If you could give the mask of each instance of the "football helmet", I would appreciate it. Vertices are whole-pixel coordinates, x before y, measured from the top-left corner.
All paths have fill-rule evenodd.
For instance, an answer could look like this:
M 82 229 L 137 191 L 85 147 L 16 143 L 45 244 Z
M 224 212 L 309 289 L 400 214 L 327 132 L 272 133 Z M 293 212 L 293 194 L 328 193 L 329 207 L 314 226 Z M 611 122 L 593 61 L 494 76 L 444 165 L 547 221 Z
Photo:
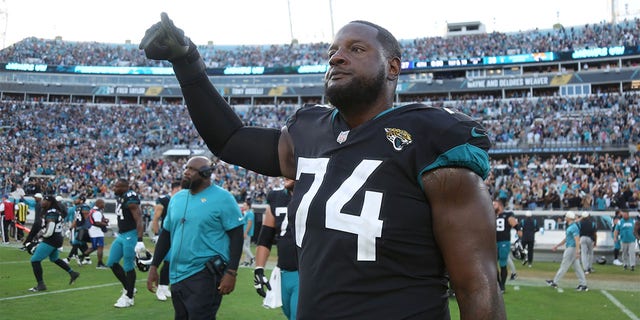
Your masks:
M 143 251 L 145 252 L 137 253 L 136 256 L 135 260 L 137 268 L 142 272 L 147 272 L 150 268 L 150 267 L 153 257 L 152 253 L 147 250 Z
M 596 259 L 596 262 L 601 265 L 605 265 L 607 262 L 607 260 L 605 256 L 601 256 Z
M 526 259 L 527 254 L 527 250 L 523 248 L 522 244 L 519 238 L 511 245 L 511 250 L 512 254 L 515 259 L 522 260 Z

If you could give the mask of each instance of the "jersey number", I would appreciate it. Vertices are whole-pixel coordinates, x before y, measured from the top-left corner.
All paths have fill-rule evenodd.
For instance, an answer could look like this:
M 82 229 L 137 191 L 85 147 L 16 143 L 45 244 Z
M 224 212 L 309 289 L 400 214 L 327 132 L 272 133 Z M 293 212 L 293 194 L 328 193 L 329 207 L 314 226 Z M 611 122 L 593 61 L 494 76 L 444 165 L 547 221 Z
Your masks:
M 356 193 L 364 184 L 369 177 L 382 162 L 378 160 L 363 160 L 352 173 L 328 199 L 326 204 L 325 221 L 325 228 L 351 233 L 357 235 L 357 261 L 375 261 L 376 255 L 375 243 L 382 233 L 383 221 L 379 219 L 383 194 L 379 192 L 365 191 L 362 209 L 359 216 L 348 214 L 341 212 L 345 204 L 351 200 Z M 296 231 L 296 245 L 301 246 L 305 233 L 309 207 L 321 186 L 324 179 L 329 159 L 325 158 L 312 159 L 308 158 L 298 158 L 297 181 L 302 173 L 312 174 L 314 178 L 309 189 L 303 196 L 296 213 L 295 225 Z
M 283 237 L 286 233 L 286 229 L 288 226 L 288 217 L 287 213 L 288 213 L 287 207 L 276 207 L 275 210 L 275 216 L 277 217 L 283 215 L 284 215 L 280 228 L 281 229 L 280 233 L 280 237 Z
M 124 218 L 122 207 L 122 205 L 121 203 L 117 201 L 115 205 L 115 213 L 117 217 L 119 220 L 123 220 Z
M 506 226 L 506 222 L 504 218 L 497 218 L 496 221 L 496 231 L 501 232 L 499 231 L 504 231 Z

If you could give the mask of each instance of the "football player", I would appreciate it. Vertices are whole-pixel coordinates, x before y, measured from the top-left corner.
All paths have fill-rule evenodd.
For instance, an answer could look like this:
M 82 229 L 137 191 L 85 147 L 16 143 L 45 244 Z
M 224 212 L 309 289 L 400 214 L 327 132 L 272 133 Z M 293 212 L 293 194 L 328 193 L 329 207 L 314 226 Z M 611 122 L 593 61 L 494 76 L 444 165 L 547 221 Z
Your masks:
M 273 243 L 276 243 L 278 256 L 277 265 L 280 275 L 280 292 L 283 312 L 288 319 L 292 320 L 296 319 L 299 283 L 297 253 L 293 233 L 292 224 L 289 223 L 287 207 L 290 201 L 295 180 L 284 178 L 284 188 L 275 189 L 268 193 L 267 198 L 268 207 L 265 212 L 261 229 L 257 243 L 256 256 L 256 267 L 254 271 L 254 285 L 259 295 L 266 297 L 265 287 L 271 291 L 271 285 L 264 274 L 264 268 Z M 269 303 L 270 299 L 265 299 L 265 306 Z
M 48 195 L 43 198 L 41 205 L 42 214 L 44 221 L 42 236 L 42 240 L 37 246 L 31 258 L 31 265 L 37 282 L 36 286 L 29 289 L 32 292 L 46 291 L 47 289 L 43 279 L 43 270 L 41 265 L 41 261 L 47 258 L 64 270 L 69 274 L 70 278 L 69 285 L 73 284 L 80 274 L 74 271 L 66 262 L 59 258 L 59 252 L 58 248 L 63 245 L 62 227 L 63 221 L 62 212 L 58 203 L 54 196 Z
M 511 228 L 516 229 L 519 238 L 522 238 L 522 231 L 517 220 L 512 212 L 504 210 L 504 205 L 501 200 L 494 200 L 493 205 L 496 217 L 496 231 L 497 249 L 498 263 L 500 268 L 498 281 L 500 288 L 503 293 L 505 292 L 505 285 L 508 273 L 507 268 L 508 261 L 511 250 Z M 511 279 L 514 280 L 515 276 Z
M 325 94 L 332 105 L 308 105 L 298 110 L 281 130 L 245 126 L 209 80 L 204 62 L 192 41 L 163 13 L 160 21 L 148 29 L 140 44 L 148 58 L 170 61 L 181 87 L 192 121 L 211 151 L 223 160 L 269 176 L 283 176 L 296 180 L 296 186 L 288 210 L 294 231 L 298 254 L 300 286 L 297 319 L 309 319 L 318 317 L 352 319 L 449 318 L 446 269 L 456 290 L 461 319 L 504 319 L 506 315 L 496 279 L 494 216 L 489 194 L 482 180 L 488 175 L 490 142 L 484 128 L 471 118 L 452 109 L 430 107 L 420 103 L 394 108 L 395 92 L 401 70 L 401 49 L 395 37 L 386 29 L 367 21 L 353 21 L 341 28 L 328 49 L 329 67 L 325 76 Z
M 155 234 L 156 240 L 162 230 L 161 226 L 167 213 L 167 209 L 171 198 L 174 194 L 181 190 L 181 185 L 180 181 L 173 181 L 171 184 L 171 190 L 170 194 L 163 195 L 157 198 L 154 208 L 154 214 L 152 224 L 152 230 Z M 171 298 L 171 293 L 169 286 L 170 252 L 166 254 L 166 255 L 163 261 L 163 265 L 160 272 L 159 283 L 155 293 L 158 300 L 165 301 L 169 298 Z
M 116 206 L 115 211 L 117 219 L 119 233 L 111 246 L 107 264 L 117 278 L 123 284 L 123 293 L 114 305 L 116 308 L 126 308 L 134 305 L 135 283 L 136 279 L 135 262 L 136 253 L 144 253 L 146 249 L 143 242 L 143 232 L 144 228 L 140 203 L 140 198 L 134 190 L 129 189 L 129 183 L 127 179 L 119 177 L 113 186 L 113 190 L 116 197 Z M 123 265 L 119 264 L 122 259 Z

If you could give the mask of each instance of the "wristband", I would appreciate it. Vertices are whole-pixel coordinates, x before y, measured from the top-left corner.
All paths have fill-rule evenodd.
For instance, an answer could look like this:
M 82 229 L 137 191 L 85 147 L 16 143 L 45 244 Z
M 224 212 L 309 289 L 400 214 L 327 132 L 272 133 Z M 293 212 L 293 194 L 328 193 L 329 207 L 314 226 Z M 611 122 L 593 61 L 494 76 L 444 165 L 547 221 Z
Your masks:
M 230 275 L 234 277 L 238 276 L 237 275 L 237 271 L 228 270 L 227 269 L 225 273 Z

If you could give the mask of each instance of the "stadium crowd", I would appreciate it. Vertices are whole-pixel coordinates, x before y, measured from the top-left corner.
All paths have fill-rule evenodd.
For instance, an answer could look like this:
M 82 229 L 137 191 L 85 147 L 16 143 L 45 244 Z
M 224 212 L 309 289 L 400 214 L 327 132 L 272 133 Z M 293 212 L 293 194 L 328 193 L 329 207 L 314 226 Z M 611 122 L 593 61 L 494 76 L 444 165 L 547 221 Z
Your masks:
M 496 32 L 452 37 L 428 37 L 400 40 L 403 51 L 403 61 L 417 61 L 466 58 L 547 52 L 559 52 L 587 48 L 617 46 L 640 46 L 640 19 L 636 18 L 614 24 L 605 22 L 543 30 L 538 29 L 511 33 Z M 12 62 L 70 66 L 77 65 L 104 66 L 171 66 L 165 61 L 155 61 L 146 59 L 136 44 L 127 43 L 117 44 L 90 42 L 78 42 L 30 37 L 16 43 L 0 51 L 0 63 Z M 315 43 L 301 44 L 291 44 L 220 46 L 209 44 L 205 45 L 199 44 L 199 50 L 207 66 L 211 68 L 238 66 L 254 66 L 275 67 L 326 64 L 328 43 Z
M 72 196 L 82 193 L 90 197 L 112 197 L 109 186 L 117 177 L 128 176 L 143 199 L 150 200 L 169 192 L 171 180 L 180 174 L 186 158 L 161 157 L 167 148 L 206 149 L 182 105 L 101 105 L 5 101 L 0 103 L 0 112 L 8 116 L 0 119 L 4 142 L 0 155 L 1 193 L 51 193 Z M 494 147 L 517 146 L 612 146 L 623 147 L 640 143 L 640 95 L 603 93 L 584 97 L 559 97 L 500 99 L 493 98 L 426 102 L 439 107 L 452 107 L 483 121 Z M 550 156 L 542 154 L 503 156 L 492 159 L 493 172 L 486 183 L 514 208 L 575 208 L 604 210 L 619 207 L 637 207 L 640 196 L 640 179 L 638 175 L 638 155 L 623 157 L 610 154 L 567 154 Z M 604 22 L 572 27 L 509 33 L 498 32 L 454 37 L 428 37 L 401 41 L 405 60 L 429 60 L 573 50 L 578 48 L 640 45 L 640 18 L 613 24 Z M 49 65 L 137 66 L 168 66 L 165 62 L 148 60 L 136 45 L 39 39 L 31 37 L 0 50 L 0 62 L 45 63 Z M 203 45 L 198 48 L 209 67 L 244 66 L 290 66 L 322 64 L 326 62 L 326 43 L 258 46 L 227 46 Z M 239 202 L 250 196 L 255 203 L 263 202 L 265 195 L 280 180 L 265 177 L 236 166 L 223 164 L 216 167 L 215 181 L 235 194 Z M 293 105 L 261 106 L 235 106 L 237 112 L 248 125 L 279 127 L 298 107 Z
M 97 105 L 6 101 L 0 104 L 0 113 L 11 116 L 0 119 L 0 126 L 3 130 L 3 143 L 0 159 L 3 193 L 21 194 L 48 193 L 71 197 L 81 193 L 90 198 L 113 196 L 109 187 L 119 176 L 130 177 L 132 184 L 145 201 L 169 192 L 171 180 L 180 175 L 186 158 L 161 156 L 169 148 L 207 149 L 194 128 L 183 105 Z M 492 173 L 486 181 L 492 191 L 515 208 L 570 208 L 609 210 L 616 207 L 637 208 L 640 197 L 640 153 L 627 156 L 599 153 L 588 154 L 570 153 L 551 155 L 540 154 L 501 156 L 492 158 Z M 483 121 L 494 145 L 512 141 L 516 146 L 541 145 L 546 142 L 567 139 L 577 146 L 625 146 L 640 143 L 640 94 L 604 95 L 586 97 L 451 101 L 433 103 L 434 106 L 456 108 Z M 256 203 L 263 203 L 267 191 L 280 183 L 279 179 L 269 178 L 241 168 L 220 162 L 214 173 L 216 183 L 231 191 L 239 202 L 249 197 Z M 236 111 L 248 125 L 280 127 L 298 106 L 236 106 Z

